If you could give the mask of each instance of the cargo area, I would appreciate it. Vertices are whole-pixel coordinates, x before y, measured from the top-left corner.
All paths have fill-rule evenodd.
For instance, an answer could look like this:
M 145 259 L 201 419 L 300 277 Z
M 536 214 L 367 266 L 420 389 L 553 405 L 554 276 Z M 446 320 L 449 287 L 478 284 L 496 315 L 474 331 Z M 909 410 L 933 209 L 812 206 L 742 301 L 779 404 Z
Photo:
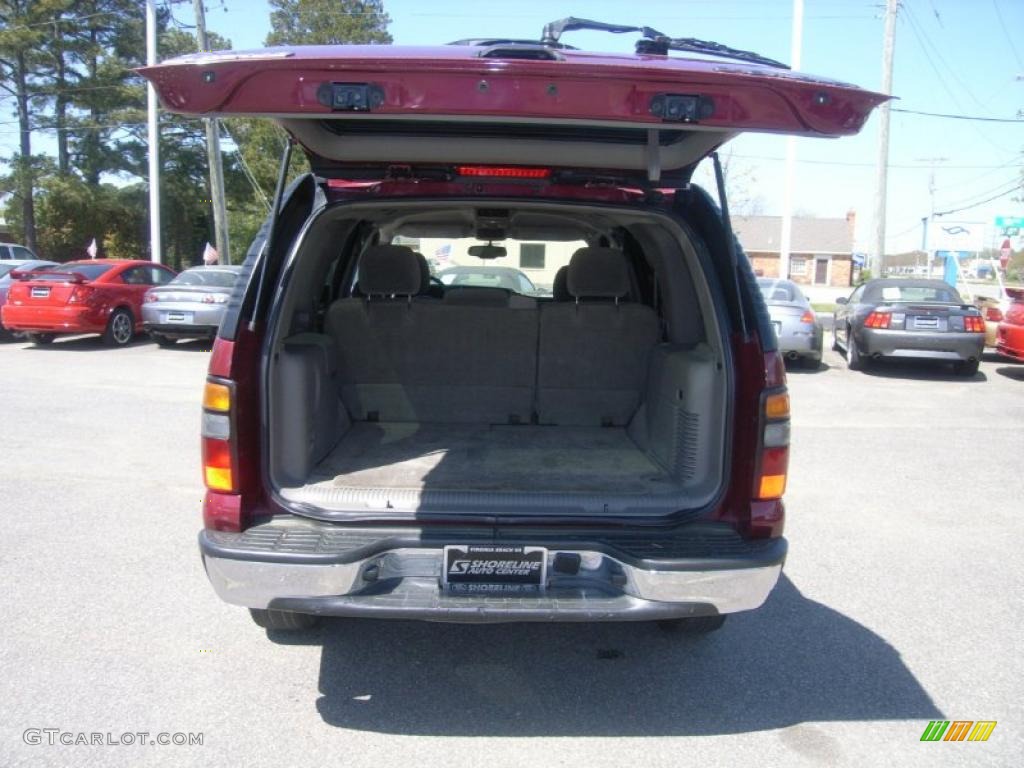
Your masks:
M 538 205 L 509 213 L 502 239 L 512 251 L 516 241 L 547 236 L 548 286 L 538 259 L 534 261 L 532 290 L 480 283 L 506 274 L 492 264 L 438 268 L 412 246 L 438 252 L 427 236 L 473 237 L 475 210 L 389 212 L 393 220 L 375 224 L 379 242 L 362 244 L 351 239 L 356 211 L 341 211 L 312 230 L 282 308 L 291 318 L 276 345 L 269 376 L 272 470 L 281 499 L 328 513 L 487 512 L 525 514 L 664 514 L 709 503 L 721 484 L 728 360 L 716 329 L 708 288 L 695 253 L 669 228 L 633 212 L 618 214 L 568 207 L 558 215 Z M 348 242 L 354 253 L 337 252 L 337 242 Z

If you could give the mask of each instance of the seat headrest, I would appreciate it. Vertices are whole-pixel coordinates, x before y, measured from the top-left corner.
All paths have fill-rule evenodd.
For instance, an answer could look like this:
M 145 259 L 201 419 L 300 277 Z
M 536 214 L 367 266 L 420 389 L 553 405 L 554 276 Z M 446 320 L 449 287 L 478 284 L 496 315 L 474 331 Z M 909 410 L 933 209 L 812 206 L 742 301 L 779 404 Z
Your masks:
M 429 264 L 425 256 L 418 252 L 414 252 L 420 267 L 421 275 L 421 282 L 420 293 L 426 293 L 429 291 L 431 283 L 431 277 Z
M 423 284 L 422 268 L 417 253 L 407 246 L 389 245 L 370 246 L 363 254 L 359 264 L 359 291 L 368 296 L 392 295 L 411 296 L 417 295 L 421 292 Z
M 570 295 L 576 298 L 621 298 L 630 292 L 629 266 L 623 253 L 616 249 L 601 247 L 585 247 L 577 250 L 569 261 L 567 276 L 567 289 Z
M 569 294 L 567 286 L 568 266 L 563 266 L 557 270 L 553 279 L 552 292 L 553 300 L 557 302 L 567 302 L 572 300 L 572 296 Z

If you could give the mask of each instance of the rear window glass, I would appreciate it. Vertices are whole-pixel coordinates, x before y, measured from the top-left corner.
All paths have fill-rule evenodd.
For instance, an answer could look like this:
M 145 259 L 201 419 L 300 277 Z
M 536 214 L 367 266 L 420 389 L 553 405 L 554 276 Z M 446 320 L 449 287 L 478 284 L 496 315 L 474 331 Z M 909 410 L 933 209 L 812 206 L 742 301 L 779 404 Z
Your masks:
M 0 277 L 2 277 L 15 268 L 16 265 L 12 264 L 0 264 Z
M 67 279 L 66 275 L 72 273 L 78 274 L 89 280 L 94 280 L 113 268 L 114 265 L 106 264 L 85 264 L 79 265 L 55 267 L 49 270 L 48 273 L 38 275 L 35 279 L 40 280 L 51 280 L 58 281 Z
M 758 279 L 758 285 L 765 300 L 769 302 L 795 302 L 802 301 L 803 297 L 799 290 L 794 284 L 778 280 L 762 279 Z
M 893 285 L 876 286 L 865 292 L 865 301 L 933 302 L 948 303 L 961 303 L 960 295 L 951 287 L 945 286 Z
M 585 241 L 521 241 L 513 239 L 494 241 L 490 244 L 504 249 L 504 255 L 485 259 L 469 254 L 470 247 L 489 245 L 474 238 L 413 238 L 399 237 L 392 242 L 397 245 L 405 245 L 423 254 L 429 265 L 432 279 L 446 286 L 459 286 L 500 288 L 522 295 L 538 297 L 551 297 L 556 274 L 566 266 L 574 253 L 587 245 Z
M 207 270 L 188 270 L 177 275 L 169 284 L 173 285 L 206 286 L 228 288 L 233 286 L 237 278 L 237 273 L 225 270 Z

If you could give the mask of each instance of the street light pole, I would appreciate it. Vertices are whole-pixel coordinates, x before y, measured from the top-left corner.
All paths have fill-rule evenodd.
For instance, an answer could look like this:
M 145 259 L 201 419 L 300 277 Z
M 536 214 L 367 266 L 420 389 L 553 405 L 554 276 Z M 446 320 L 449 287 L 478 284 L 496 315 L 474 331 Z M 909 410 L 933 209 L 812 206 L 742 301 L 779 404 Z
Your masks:
M 221 263 L 231 264 L 225 202 L 223 170 L 219 138 L 219 121 L 214 118 L 205 120 L 212 209 L 213 211 L 216 247 Z M 201 51 L 209 51 L 209 44 L 206 27 L 203 0 L 193 0 L 198 42 Z
M 884 265 L 887 200 L 887 178 L 889 146 L 890 103 L 887 101 L 879 107 L 879 135 L 876 190 L 875 236 L 872 270 L 873 276 L 880 276 Z M 887 95 L 892 95 L 895 29 L 899 0 L 887 0 L 886 6 L 884 35 L 882 92 Z
M 156 90 L 151 82 L 147 86 L 148 167 L 150 235 L 150 246 L 151 260 L 156 263 L 162 263 L 160 200 L 160 181 L 159 138 Z M 157 64 L 157 29 L 155 0 L 146 0 L 146 60 L 149 67 Z
M 780 241 L 779 278 L 788 279 L 791 251 L 792 213 L 795 178 L 796 148 L 796 137 L 787 137 L 785 175 L 784 182 L 782 228 Z M 804 7 L 803 0 L 794 0 L 791 40 L 791 50 L 790 65 L 793 70 L 799 70 L 801 63 L 803 13 Z

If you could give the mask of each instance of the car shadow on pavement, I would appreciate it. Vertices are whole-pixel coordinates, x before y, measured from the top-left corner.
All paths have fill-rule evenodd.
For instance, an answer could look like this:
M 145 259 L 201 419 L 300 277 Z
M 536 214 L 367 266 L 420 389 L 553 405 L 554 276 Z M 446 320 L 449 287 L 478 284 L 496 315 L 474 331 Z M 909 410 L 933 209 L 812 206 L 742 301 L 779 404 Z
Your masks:
M 903 379 L 923 381 L 972 383 L 981 383 L 987 381 L 987 377 L 984 372 L 979 371 L 972 376 L 966 376 L 955 373 L 951 365 L 947 363 L 931 361 L 887 359 L 883 360 L 873 360 L 864 367 L 861 372 L 866 375 L 880 378 Z
M 112 350 L 138 347 L 150 344 L 151 340 L 143 334 L 138 334 L 130 343 L 121 347 L 113 347 L 104 343 L 102 337 L 95 335 L 77 335 L 57 338 L 48 344 L 35 344 L 24 339 L 18 340 L 23 344 L 23 349 L 28 351 L 55 352 L 95 352 L 105 350 Z
M 757 611 L 732 617 L 718 633 L 696 637 L 667 631 L 651 623 L 469 625 L 369 620 L 331 620 L 321 631 L 308 634 L 305 642 L 323 642 L 317 709 L 326 723 L 344 728 L 385 733 L 448 736 L 636 736 L 727 734 L 772 729 L 808 721 L 917 720 L 942 719 L 942 714 L 890 644 L 869 629 L 822 604 L 806 599 L 784 575 L 766 605 Z M 285 639 L 278 633 L 269 633 L 274 642 L 299 642 Z
M 1018 381 L 1024 381 L 1024 366 L 1018 366 L 1008 365 L 1006 366 L 1002 366 L 996 369 L 996 372 L 1004 377 Z
M 786 363 L 786 371 L 787 375 L 819 374 L 828 371 L 832 366 L 822 360 L 815 368 L 806 367 L 802 364 Z

